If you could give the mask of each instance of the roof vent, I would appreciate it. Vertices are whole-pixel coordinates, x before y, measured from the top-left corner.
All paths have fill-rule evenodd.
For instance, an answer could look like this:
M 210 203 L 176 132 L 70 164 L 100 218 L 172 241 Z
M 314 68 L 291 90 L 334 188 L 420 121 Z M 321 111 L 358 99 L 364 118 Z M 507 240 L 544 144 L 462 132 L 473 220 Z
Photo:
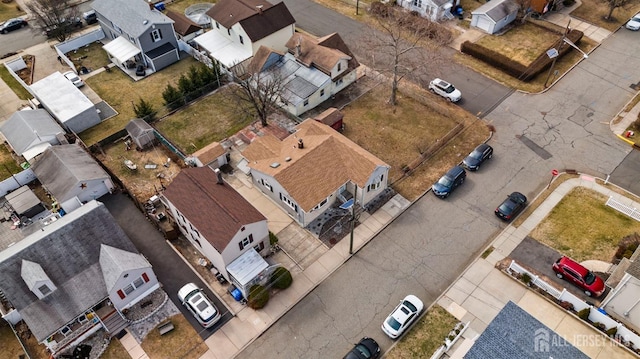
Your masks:
M 262 14 L 263 13 L 262 8 L 263 10 L 263 5 L 257 5 L 256 7 L 258 10 L 259 14 Z
M 286 157 L 285 160 L 285 162 L 290 162 L 291 161 L 291 157 Z
M 144 21 L 143 19 L 143 25 L 149 24 L 148 23 L 149 21 L 145 19 Z
M 276 162 L 273 163 L 269 166 L 272 168 L 276 168 L 280 166 L 280 163 Z
M 302 139 L 300 139 L 302 138 L 298 139 L 298 146 L 297 144 L 298 149 L 302 149 L 304 148 L 304 144 Z

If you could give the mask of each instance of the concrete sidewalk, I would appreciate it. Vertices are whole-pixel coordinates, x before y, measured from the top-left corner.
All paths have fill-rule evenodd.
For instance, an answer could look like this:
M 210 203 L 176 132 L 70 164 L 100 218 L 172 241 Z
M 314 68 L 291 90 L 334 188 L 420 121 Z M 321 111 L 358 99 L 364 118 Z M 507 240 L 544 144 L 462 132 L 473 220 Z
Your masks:
M 596 183 L 594 178 L 584 175 L 579 178 L 568 180 L 559 185 L 531 215 L 517 228 L 511 225 L 504 229 L 491 244 L 495 248 L 486 259 L 477 258 L 436 302 L 462 322 L 470 322 L 469 328 L 462 336 L 462 340 L 448 353 L 449 357 L 461 358 L 471 347 L 474 341 L 484 330 L 508 301 L 512 301 L 553 330 L 591 358 L 605 359 L 612 358 L 632 358 L 636 357 L 623 348 L 610 342 L 603 337 L 600 341 L 586 341 L 577 339 L 603 335 L 598 331 L 576 318 L 506 274 L 495 268 L 496 264 L 508 256 L 518 245 L 550 212 L 574 187 L 582 186 L 614 198 L 626 204 L 638 207 L 640 205 L 617 193 Z

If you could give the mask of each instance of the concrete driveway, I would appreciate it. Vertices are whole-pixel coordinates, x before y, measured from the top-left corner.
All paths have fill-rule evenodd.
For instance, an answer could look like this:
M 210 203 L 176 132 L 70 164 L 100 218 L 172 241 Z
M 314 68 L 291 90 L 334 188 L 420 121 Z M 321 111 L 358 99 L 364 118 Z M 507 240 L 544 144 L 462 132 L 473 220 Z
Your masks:
M 120 226 L 138 249 L 152 265 L 153 269 L 167 294 L 172 301 L 203 339 L 207 338 L 233 317 L 226 307 L 217 297 L 184 262 L 166 242 L 162 235 L 146 218 L 125 194 L 114 194 L 101 197 L 99 201 L 103 202 Z M 205 291 L 207 295 L 214 303 L 222 315 L 222 319 L 213 327 L 206 329 L 201 326 L 187 309 L 182 305 L 177 296 L 178 291 L 185 283 L 193 282 Z

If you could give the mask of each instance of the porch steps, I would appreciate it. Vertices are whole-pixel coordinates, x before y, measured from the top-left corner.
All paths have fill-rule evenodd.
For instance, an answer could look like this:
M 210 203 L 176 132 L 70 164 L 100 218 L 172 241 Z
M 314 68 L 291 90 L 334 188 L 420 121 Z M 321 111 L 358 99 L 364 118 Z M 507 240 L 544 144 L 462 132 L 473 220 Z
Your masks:
M 105 318 L 101 318 L 104 325 L 107 331 L 111 336 L 115 336 L 128 326 L 129 322 L 120 315 L 120 313 L 115 310 L 109 314 Z

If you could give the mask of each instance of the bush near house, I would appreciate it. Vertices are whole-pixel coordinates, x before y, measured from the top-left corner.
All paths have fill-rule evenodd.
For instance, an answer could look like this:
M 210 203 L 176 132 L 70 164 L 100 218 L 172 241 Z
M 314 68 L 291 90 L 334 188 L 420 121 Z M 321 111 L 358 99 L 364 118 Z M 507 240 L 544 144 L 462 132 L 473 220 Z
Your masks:
M 265 306 L 269 299 L 269 293 L 267 289 L 263 286 L 257 284 L 250 287 L 249 294 L 247 300 L 247 304 L 250 308 L 255 309 L 260 309 Z
M 279 267 L 274 270 L 269 280 L 270 284 L 275 288 L 280 289 L 286 289 L 291 285 L 292 281 L 292 277 L 290 272 L 285 268 L 283 267 Z

